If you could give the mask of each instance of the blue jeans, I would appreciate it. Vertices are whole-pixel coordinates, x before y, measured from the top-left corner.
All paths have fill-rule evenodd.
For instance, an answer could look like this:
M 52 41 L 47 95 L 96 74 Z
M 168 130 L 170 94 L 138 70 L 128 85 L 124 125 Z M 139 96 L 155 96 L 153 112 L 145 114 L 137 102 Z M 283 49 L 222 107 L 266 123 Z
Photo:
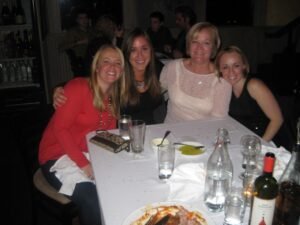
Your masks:
M 100 209 L 98 199 L 97 192 L 95 184 L 88 182 L 77 183 L 72 196 L 65 196 L 72 200 L 76 204 L 79 209 L 79 217 L 81 225 L 101 225 Z M 58 191 L 62 185 L 62 184 L 56 177 L 54 172 L 50 172 L 50 168 L 53 166 L 56 161 L 55 160 L 51 160 L 41 166 L 42 171 L 47 181 Z

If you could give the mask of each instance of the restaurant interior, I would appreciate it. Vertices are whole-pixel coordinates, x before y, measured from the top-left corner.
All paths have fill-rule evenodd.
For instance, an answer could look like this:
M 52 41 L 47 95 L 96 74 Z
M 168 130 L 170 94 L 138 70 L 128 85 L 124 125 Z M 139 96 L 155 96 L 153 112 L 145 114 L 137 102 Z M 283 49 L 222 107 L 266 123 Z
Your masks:
M 179 5 L 186 4 L 192 7 L 196 11 L 198 21 L 210 21 L 219 27 L 223 47 L 233 43 L 243 49 L 249 59 L 252 73 L 267 84 L 277 96 L 285 118 L 291 130 L 295 136 L 296 119 L 300 116 L 300 69 L 299 65 L 300 59 L 300 0 L 247 0 L 242 1 L 236 0 L 178 0 L 174 1 L 162 0 L 104 0 L 53 0 L 49 1 L 31 0 L 35 10 L 34 15 L 36 26 L 32 29 L 37 29 L 39 53 L 38 55 L 41 66 L 39 70 L 39 82 L 41 82 L 40 101 L 36 104 L 22 104 L 12 105 L 2 105 L 0 111 L 0 124 L 1 140 L 3 141 L 1 162 L 3 178 L 2 187 L 4 198 L 4 215 L 11 224 L 34 224 L 38 225 L 57 224 L 63 224 L 41 206 L 40 201 L 44 201 L 51 207 L 55 208 L 57 205 L 40 195 L 33 185 L 33 175 L 39 165 L 37 159 L 38 145 L 43 131 L 54 110 L 52 104 L 52 97 L 53 89 L 59 84 L 70 80 L 73 76 L 69 59 L 66 53 L 59 51 L 58 44 L 68 26 L 67 19 L 69 9 L 80 4 L 84 4 L 96 8 L 98 14 L 113 13 L 126 32 L 135 27 L 141 27 L 145 30 L 149 25 L 149 14 L 156 9 L 164 13 L 166 18 L 165 25 L 169 27 L 174 37 L 178 34 L 174 17 L 174 8 Z M 11 89 L 1 88 L 0 93 L 1 104 L 6 99 L 14 94 Z M 13 92 L 26 93 L 22 90 L 14 89 Z

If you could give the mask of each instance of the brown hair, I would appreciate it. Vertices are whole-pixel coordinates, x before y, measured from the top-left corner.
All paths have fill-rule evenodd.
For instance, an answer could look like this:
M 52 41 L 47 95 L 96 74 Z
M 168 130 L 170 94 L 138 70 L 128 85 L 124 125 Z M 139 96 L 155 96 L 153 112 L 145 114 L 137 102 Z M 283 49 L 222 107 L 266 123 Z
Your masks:
M 145 86 L 148 87 L 148 91 L 152 97 L 160 96 L 160 85 L 157 76 L 155 66 L 154 50 L 149 37 L 146 32 L 139 28 L 135 28 L 135 29 L 131 31 L 128 35 L 126 40 L 124 41 L 122 49 L 124 54 L 125 62 L 125 83 L 122 88 L 121 99 L 121 105 L 126 106 L 127 104 L 132 105 L 136 105 L 139 101 L 140 95 L 135 85 L 135 81 L 133 68 L 129 60 L 134 40 L 138 37 L 144 37 L 149 44 L 151 51 L 151 58 L 149 63 L 146 68 L 145 73 Z

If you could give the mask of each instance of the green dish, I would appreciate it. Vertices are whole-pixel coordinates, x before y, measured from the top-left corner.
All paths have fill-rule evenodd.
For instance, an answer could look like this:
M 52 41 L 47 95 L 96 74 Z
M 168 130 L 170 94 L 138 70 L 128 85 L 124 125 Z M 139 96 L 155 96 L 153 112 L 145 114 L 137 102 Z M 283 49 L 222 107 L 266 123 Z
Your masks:
M 204 149 L 202 148 L 196 148 L 192 146 L 188 145 L 183 145 L 185 146 L 181 146 L 179 149 L 183 155 L 199 155 L 203 153 L 204 153 Z

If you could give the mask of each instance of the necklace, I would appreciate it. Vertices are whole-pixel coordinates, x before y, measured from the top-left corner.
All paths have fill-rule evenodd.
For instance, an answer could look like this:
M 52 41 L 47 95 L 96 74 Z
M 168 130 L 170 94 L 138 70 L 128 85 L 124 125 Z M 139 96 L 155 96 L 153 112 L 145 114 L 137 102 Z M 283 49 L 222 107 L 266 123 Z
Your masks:
M 99 116 L 100 117 L 99 122 L 99 129 L 102 130 L 107 130 L 109 127 L 111 123 L 113 118 L 112 119 L 111 107 L 112 103 L 111 105 L 112 100 L 110 96 L 108 99 L 109 100 L 104 103 L 104 109 L 100 111 Z M 107 119 L 106 122 L 103 118 L 103 114 L 107 113 L 105 114 L 107 114 Z
M 145 85 L 145 83 L 146 82 L 142 81 L 135 80 L 135 84 L 136 88 L 140 89 L 144 89 Z

